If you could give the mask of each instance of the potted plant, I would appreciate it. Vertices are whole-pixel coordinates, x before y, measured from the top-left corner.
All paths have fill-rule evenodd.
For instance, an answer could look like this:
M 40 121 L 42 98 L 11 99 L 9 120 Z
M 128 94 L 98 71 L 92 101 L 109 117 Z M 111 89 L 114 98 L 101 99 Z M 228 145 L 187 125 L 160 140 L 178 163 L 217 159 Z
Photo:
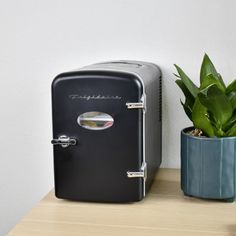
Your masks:
M 184 128 L 181 132 L 181 187 L 185 195 L 211 199 L 221 199 L 230 202 L 234 201 L 236 194 L 236 79 L 226 86 L 221 76 L 217 71 L 207 54 L 205 54 L 202 63 L 200 73 L 200 87 L 196 86 L 193 82 L 184 72 L 179 66 L 175 65 L 178 73 L 176 83 L 185 95 L 185 102 L 181 102 L 185 112 L 193 124 L 193 127 Z

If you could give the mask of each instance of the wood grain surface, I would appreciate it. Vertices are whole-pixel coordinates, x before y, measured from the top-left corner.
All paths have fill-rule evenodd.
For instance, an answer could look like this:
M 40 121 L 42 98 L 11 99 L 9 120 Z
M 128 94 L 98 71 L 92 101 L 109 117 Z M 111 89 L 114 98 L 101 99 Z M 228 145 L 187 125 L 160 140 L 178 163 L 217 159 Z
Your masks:
M 88 236 L 93 235 L 100 236 L 139 236 L 143 235 L 148 236 L 155 236 L 159 235 L 164 236 L 194 236 L 201 235 L 205 236 L 230 235 L 236 235 L 236 203 L 229 203 L 191 198 L 183 196 L 180 186 L 179 176 L 180 176 L 179 170 L 173 169 L 161 169 L 158 173 L 151 189 L 143 201 L 134 203 L 120 204 L 89 203 L 85 202 L 77 202 L 55 199 L 53 190 L 42 200 L 36 206 L 30 213 L 26 216 L 9 232 L 8 236 L 70 236 L 81 235 Z

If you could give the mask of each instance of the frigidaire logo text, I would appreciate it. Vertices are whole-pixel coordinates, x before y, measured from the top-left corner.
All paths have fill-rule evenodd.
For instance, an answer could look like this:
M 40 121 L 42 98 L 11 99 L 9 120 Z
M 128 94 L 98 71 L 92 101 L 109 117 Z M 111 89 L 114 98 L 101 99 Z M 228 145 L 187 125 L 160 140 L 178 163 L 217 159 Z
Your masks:
M 101 94 L 97 95 L 84 95 L 72 94 L 68 96 L 70 97 L 69 98 L 73 100 L 76 99 L 89 100 L 120 100 L 121 98 L 122 97 L 116 96 L 111 96 L 99 95 Z

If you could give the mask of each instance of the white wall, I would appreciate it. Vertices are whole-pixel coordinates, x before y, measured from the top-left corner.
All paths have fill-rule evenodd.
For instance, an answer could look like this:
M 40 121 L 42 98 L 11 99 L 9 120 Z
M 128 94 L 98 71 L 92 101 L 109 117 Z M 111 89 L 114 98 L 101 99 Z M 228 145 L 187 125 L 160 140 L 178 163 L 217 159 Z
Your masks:
M 36 0 L 6 1 L 2 0 L 0 6 L 0 125 L 1 129 L 0 142 L 1 147 L 0 164 L 0 235 L 4 235 L 53 185 L 51 135 L 50 84 L 53 77 L 60 72 L 96 62 L 113 59 L 130 59 L 151 61 L 160 65 L 163 71 L 163 167 L 179 167 L 179 131 L 184 127 L 190 125 L 180 105 L 179 98 L 183 96 L 174 82 L 173 71 L 173 63 L 177 63 L 185 69 L 194 80 L 198 83 L 198 73 L 201 59 L 204 52 L 208 53 L 225 78 L 227 82 L 236 77 L 236 2 L 232 0 L 181 0 L 177 1 L 165 0 L 93 0 Z

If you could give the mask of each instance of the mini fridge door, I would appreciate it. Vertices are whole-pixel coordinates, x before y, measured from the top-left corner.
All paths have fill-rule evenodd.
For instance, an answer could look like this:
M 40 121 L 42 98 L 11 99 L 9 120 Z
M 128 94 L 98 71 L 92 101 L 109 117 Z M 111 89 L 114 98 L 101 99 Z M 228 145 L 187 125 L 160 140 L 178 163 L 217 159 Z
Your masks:
M 67 73 L 62 74 L 55 78 L 52 84 L 53 137 L 54 155 L 55 193 L 58 198 L 86 201 L 111 202 L 122 202 L 137 201 L 143 198 L 144 191 L 143 178 L 138 175 L 143 163 L 143 147 L 142 130 L 143 118 L 142 109 L 129 109 L 130 104 L 141 101 L 143 91 L 142 84 L 133 75 L 117 74 L 85 74 Z

